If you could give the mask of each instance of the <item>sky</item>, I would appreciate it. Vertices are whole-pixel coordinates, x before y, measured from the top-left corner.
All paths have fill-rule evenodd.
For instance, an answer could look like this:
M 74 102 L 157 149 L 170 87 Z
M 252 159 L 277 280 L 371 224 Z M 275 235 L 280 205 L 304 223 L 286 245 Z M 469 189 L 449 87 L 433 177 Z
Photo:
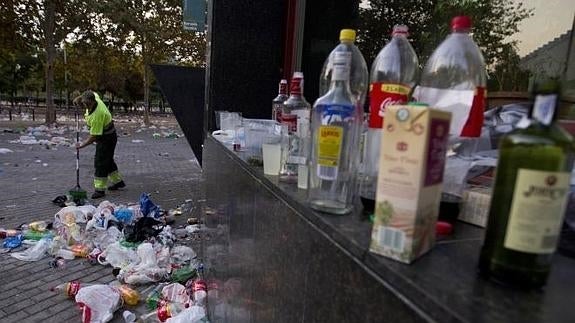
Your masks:
M 575 0 L 508 0 L 516 3 L 521 2 L 528 8 L 533 8 L 535 12 L 533 16 L 524 20 L 519 26 L 520 32 L 511 38 L 519 41 L 518 48 L 518 52 L 521 57 L 525 56 L 534 50 L 564 33 L 572 28 L 573 21 L 575 13 Z M 361 0 L 360 6 L 368 7 L 369 0 Z
M 522 2 L 528 8 L 533 8 L 535 12 L 533 16 L 524 20 L 519 26 L 520 31 L 512 38 L 520 41 L 518 48 L 519 55 L 522 57 L 571 29 L 575 13 L 575 0 L 512 0 L 515 2 Z

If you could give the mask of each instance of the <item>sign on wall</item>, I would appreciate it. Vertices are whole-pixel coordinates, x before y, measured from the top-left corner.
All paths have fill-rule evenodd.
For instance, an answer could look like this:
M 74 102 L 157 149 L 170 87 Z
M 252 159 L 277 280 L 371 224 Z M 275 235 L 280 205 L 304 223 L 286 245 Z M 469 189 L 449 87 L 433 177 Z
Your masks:
M 205 30 L 206 12 L 206 0 L 183 0 L 183 24 L 184 30 L 199 32 L 203 32 Z

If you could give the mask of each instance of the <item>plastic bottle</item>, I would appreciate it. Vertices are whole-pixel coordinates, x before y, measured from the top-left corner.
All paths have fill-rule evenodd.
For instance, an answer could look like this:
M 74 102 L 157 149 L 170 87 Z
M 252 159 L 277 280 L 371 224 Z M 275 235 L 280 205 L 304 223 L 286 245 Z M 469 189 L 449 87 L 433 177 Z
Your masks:
M 329 55 L 325 61 L 320 76 L 319 96 L 321 97 L 326 94 L 330 89 L 333 72 L 335 52 L 344 50 L 351 52 L 350 85 L 350 90 L 355 104 L 363 109 L 365 101 L 368 84 L 368 70 L 366 62 L 359 48 L 354 44 L 356 39 L 356 34 L 355 30 L 349 29 L 342 29 L 340 32 L 340 43 Z
M 164 322 L 168 319 L 175 316 L 184 310 L 187 306 L 177 303 L 167 303 L 163 304 L 155 310 L 144 315 L 141 318 L 143 322 Z
M 275 121 L 281 122 L 281 112 L 283 108 L 283 104 L 288 98 L 287 92 L 287 88 L 288 84 L 286 79 L 282 79 L 279 84 L 279 86 L 278 95 L 273 99 L 272 104 L 272 120 L 277 120 Z
M 363 110 L 355 105 L 349 86 L 350 65 L 352 53 L 349 48 L 338 46 L 339 50 L 335 52 L 332 62 L 333 71 L 330 90 L 327 94 L 321 97 L 315 102 L 312 114 L 312 137 L 313 141 L 309 175 L 310 177 L 308 199 L 311 207 L 319 211 L 337 214 L 344 214 L 350 212 L 353 207 L 353 197 L 356 192 L 355 186 L 357 173 L 360 129 L 363 119 Z M 342 38 L 350 36 L 344 34 Z
M 6 229 L 0 228 L 0 239 L 3 239 L 7 237 L 13 237 L 18 235 L 21 234 L 21 231 L 17 230 L 10 229 Z
M 408 97 L 416 83 L 418 74 L 418 58 L 407 38 L 408 34 L 408 27 L 403 25 L 396 25 L 393 29 L 391 40 L 381 50 L 372 64 L 370 78 L 370 110 L 367 135 L 364 144 L 364 154 L 363 169 L 360 187 L 360 196 L 363 203 L 365 212 L 372 213 L 375 205 L 375 196 L 377 185 L 377 177 L 379 166 L 379 157 L 381 137 L 385 107 L 390 105 L 408 103 Z
M 486 95 L 486 68 L 483 57 L 479 48 L 470 35 L 472 24 L 471 18 L 464 16 L 457 16 L 452 19 L 451 24 L 452 32 L 436 49 L 428 60 L 422 73 L 420 84 L 414 92 L 414 96 L 418 101 L 427 103 L 432 107 L 452 112 L 452 119 L 450 129 L 450 146 L 456 151 L 457 155 L 446 160 L 446 168 L 453 170 L 444 175 L 442 202 L 448 198 L 452 200 L 462 195 L 466 173 L 471 166 L 472 156 L 475 152 L 479 141 L 475 138 L 480 136 L 483 123 Z M 441 213 L 439 219 L 449 221 Z
M 87 285 L 82 284 L 78 281 L 72 281 L 64 283 L 63 283 L 56 286 L 50 289 L 53 292 L 57 293 L 62 294 L 69 298 L 74 298 L 78 292 L 81 287 L 89 286 Z
M 420 83 L 414 95 L 418 100 L 426 103 L 433 107 L 447 110 L 453 113 L 450 131 L 451 135 L 466 137 L 476 137 L 480 136 L 483 123 L 483 114 L 485 105 L 486 67 L 480 49 L 469 34 L 472 26 L 471 18 L 467 16 L 458 16 L 453 18 L 451 24 L 452 32 L 436 49 L 427 62 L 423 71 Z M 468 112 L 461 114 L 461 109 Z
M 290 94 L 289 98 L 284 102 L 281 117 L 281 124 L 287 128 L 287 136 L 284 136 L 284 141 L 282 149 L 282 164 L 279 175 L 279 180 L 293 183 L 297 182 L 298 166 L 305 166 L 307 162 L 308 154 L 309 149 L 306 144 L 310 135 L 309 125 L 310 123 L 311 105 L 306 100 L 303 93 L 304 81 L 304 77 L 302 72 L 294 72 L 291 83 Z

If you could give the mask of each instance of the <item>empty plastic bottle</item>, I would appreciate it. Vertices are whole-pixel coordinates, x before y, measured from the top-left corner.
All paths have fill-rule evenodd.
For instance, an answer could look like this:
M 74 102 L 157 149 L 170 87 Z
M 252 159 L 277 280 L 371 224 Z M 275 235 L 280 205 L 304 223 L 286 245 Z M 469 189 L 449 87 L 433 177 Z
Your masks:
M 368 213 L 373 212 L 375 204 L 375 196 L 377 185 L 377 177 L 379 166 L 379 158 L 381 135 L 384 118 L 385 108 L 390 105 L 406 103 L 411 92 L 417 81 L 419 65 L 417 56 L 408 39 L 408 27 L 403 25 L 397 25 L 393 28 L 391 40 L 381 50 L 372 64 L 370 78 L 370 110 L 367 135 L 364 144 L 364 152 L 363 169 L 360 187 L 360 196 L 364 206 L 364 211 Z
M 485 106 L 486 93 L 485 89 L 486 83 L 486 68 L 483 57 L 479 48 L 470 35 L 472 24 L 471 18 L 467 16 L 458 16 L 453 18 L 451 24 L 452 32 L 436 49 L 427 62 L 423 71 L 420 83 L 414 95 L 420 101 L 427 103 L 432 107 L 452 111 L 452 118 L 450 134 L 463 137 L 476 137 L 480 136 L 483 123 L 483 114 Z
M 354 44 L 356 39 L 356 34 L 355 30 L 349 29 L 342 29 L 340 32 L 340 44 L 334 48 L 325 61 L 320 76 L 319 97 L 325 95 L 330 89 L 333 73 L 335 52 L 341 51 L 343 50 L 351 52 L 350 83 L 350 89 L 353 99 L 354 104 L 363 109 L 365 101 L 368 85 L 368 70 L 366 62 L 359 48 Z

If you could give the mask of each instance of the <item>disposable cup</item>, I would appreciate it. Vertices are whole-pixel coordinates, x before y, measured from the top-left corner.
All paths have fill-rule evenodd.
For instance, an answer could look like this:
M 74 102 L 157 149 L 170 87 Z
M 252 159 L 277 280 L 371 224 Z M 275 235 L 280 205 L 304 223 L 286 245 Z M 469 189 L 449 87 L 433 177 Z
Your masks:
M 281 163 L 281 143 L 263 143 L 262 146 L 264 169 L 264 174 L 269 175 L 273 175 L 277 176 L 279 174 Z

